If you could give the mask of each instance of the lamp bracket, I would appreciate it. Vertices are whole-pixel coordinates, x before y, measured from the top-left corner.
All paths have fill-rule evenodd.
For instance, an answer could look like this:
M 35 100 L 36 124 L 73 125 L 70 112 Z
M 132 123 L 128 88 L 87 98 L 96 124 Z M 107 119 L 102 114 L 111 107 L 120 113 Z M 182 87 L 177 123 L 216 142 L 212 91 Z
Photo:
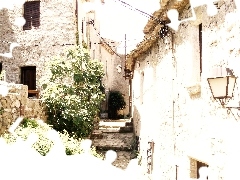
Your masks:
M 240 114 L 239 109 L 240 111 L 240 107 L 226 107 L 227 109 L 227 113 L 230 114 L 231 113 L 237 122 L 239 120 Z M 233 113 L 232 109 L 236 109 L 239 111 L 235 114 L 236 113 Z M 236 114 L 237 114 L 237 115 L 236 116 Z
M 222 107 L 226 107 L 225 106 L 229 101 L 231 98 L 220 98 L 222 99 L 218 99 Z

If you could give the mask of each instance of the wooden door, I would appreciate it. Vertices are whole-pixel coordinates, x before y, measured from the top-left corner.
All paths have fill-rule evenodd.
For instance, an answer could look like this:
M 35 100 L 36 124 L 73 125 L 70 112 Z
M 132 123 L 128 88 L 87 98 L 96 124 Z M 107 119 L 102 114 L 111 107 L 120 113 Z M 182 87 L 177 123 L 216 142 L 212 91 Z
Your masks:
M 36 90 L 36 66 L 28 66 L 24 67 L 21 67 L 21 84 L 27 85 L 28 86 L 28 90 Z

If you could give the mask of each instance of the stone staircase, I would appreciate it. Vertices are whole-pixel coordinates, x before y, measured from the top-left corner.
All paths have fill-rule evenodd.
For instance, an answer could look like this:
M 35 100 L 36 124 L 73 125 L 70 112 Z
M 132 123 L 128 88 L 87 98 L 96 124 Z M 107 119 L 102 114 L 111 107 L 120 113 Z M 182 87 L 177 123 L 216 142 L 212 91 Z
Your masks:
M 96 150 L 101 153 L 104 154 L 109 150 L 113 150 L 117 152 L 117 158 L 113 165 L 120 168 L 125 169 L 132 158 L 134 158 L 133 149 L 134 139 L 135 139 L 133 131 L 133 124 L 131 120 L 132 119 L 122 119 L 120 120 L 101 120 L 99 124 L 99 129 L 94 131 L 91 136 L 91 138 L 93 142 L 93 146 L 96 147 Z

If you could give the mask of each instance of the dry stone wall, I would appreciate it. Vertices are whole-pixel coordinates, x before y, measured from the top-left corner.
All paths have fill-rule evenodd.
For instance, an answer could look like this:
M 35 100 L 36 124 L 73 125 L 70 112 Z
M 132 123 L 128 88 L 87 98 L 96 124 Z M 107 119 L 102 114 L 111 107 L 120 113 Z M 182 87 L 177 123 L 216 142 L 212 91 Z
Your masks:
M 28 96 L 28 87 L 25 85 L 20 84 L 16 84 L 10 83 L 12 84 L 6 84 L 9 89 L 9 93 L 5 96 L 0 95 L 0 110 L 1 108 L 0 115 L 0 134 L 4 133 L 16 119 L 20 116 L 27 118 L 39 119 L 45 121 L 46 121 L 46 119 L 45 108 L 40 99 L 29 99 Z
M 149 167 L 149 161 L 154 171 L 149 176 L 153 179 L 158 179 L 171 180 L 176 178 L 176 172 L 179 179 L 187 179 L 191 177 L 197 177 L 197 169 L 196 162 L 206 163 L 209 167 L 209 172 L 208 179 L 239 179 L 235 164 L 239 160 L 238 147 L 234 145 L 240 132 L 238 110 L 232 109 L 232 114 L 221 106 L 218 102 L 213 99 L 207 82 L 207 78 L 212 76 L 213 69 L 219 65 L 228 66 L 232 66 L 236 75 L 239 74 L 239 65 L 239 46 L 235 42 L 240 40 L 240 35 L 239 30 L 240 24 L 233 1 L 220 1 L 219 11 L 217 15 L 212 17 L 207 15 L 205 6 L 196 8 L 197 17 L 197 21 L 186 22 L 181 24 L 178 31 L 174 32 L 164 39 L 160 39 L 152 49 L 143 56 L 138 58 L 135 67 L 133 82 L 133 115 L 135 132 L 140 138 L 140 152 L 139 156 L 141 160 L 142 170 L 146 173 Z M 199 29 L 199 23 L 202 23 L 202 72 L 200 75 L 200 56 Z M 153 156 L 150 162 L 147 156 L 148 144 L 151 140 L 155 142 Z M 231 100 L 228 105 L 237 107 L 240 100 L 239 93 L 235 91 L 234 100 Z M 189 9 L 184 11 L 187 17 Z
M 14 10 L 10 10 L 4 9 L 0 10 L 0 53 L 4 53 L 9 52 L 10 44 L 13 42 L 17 42 L 21 46 L 14 48 L 13 53 L 13 58 L 5 58 L 0 55 L 0 61 L 2 64 L 4 70 L 6 70 L 7 77 L 6 78 L 7 82 L 20 83 L 21 67 L 26 66 L 36 66 L 36 76 L 37 86 L 39 86 L 39 79 L 45 74 L 44 69 L 45 63 L 49 61 L 53 57 L 58 55 L 64 52 L 68 48 L 76 43 L 76 17 L 75 13 L 74 4 L 72 0 L 50 0 L 46 1 L 40 1 L 40 27 L 29 30 L 24 30 L 20 27 L 14 25 L 15 18 L 22 16 L 24 11 L 23 8 L 14 8 Z

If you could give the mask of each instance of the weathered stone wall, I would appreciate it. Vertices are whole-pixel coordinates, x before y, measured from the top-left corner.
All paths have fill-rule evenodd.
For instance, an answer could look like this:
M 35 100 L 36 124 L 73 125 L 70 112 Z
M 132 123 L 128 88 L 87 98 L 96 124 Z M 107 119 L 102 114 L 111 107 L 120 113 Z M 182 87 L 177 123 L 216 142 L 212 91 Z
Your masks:
M 16 84 L 10 83 L 12 84 L 7 84 L 8 89 L 9 87 L 9 93 L 4 97 L 3 98 L 1 94 L 0 97 L 0 107 L 1 111 L 0 116 L 0 134 L 4 133 L 15 120 L 20 116 L 22 116 L 28 118 L 40 119 L 44 121 L 46 121 L 46 116 L 44 108 L 44 105 L 42 104 L 40 99 L 30 99 L 26 96 L 28 96 L 28 87 L 25 85 L 20 84 Z
M 4 53 L 9 52 L 10 45 L 12 42 L 16 42 L 20 44 L 20 47 L 14 48 L 13 53 L 13 58 L 5 58 L 0 55 L 0 60 L 3 64 L 3 70 L 6 70 L 7 76 L 7 82 L 20 83 L 20 73 L 21 67 L 26 66 L 36 66 L 36 74 L 37 86 L 39 86 L 39 81 L 40 77 L 44 74 L 44 68 L 45 62 L 47 62 L 53 57 L 60 54 L 72 45 L 76 44 L 76 26 L 75 5 L 73 0 L 51 0 L 47 1 L 42 1 L 40 4 L 40 27 L 36 29 L 24 30 L 20 27 L 14 25 L 15 18 L 22 16 L 23 8 L 16 8 L 13 10 L 8 10 L 6 9 L 0 10 L 0 53 Z
M 155 141 L 153 157 L 153 170 L 152 179 L 159 179 L 170 180 L 175 179 L 176 173 L 176 169 L 175 165 L 179 165 L 178 172 L 179 179 L 186 179 L 192 177 L 196 177 L 196 161 L 191 161 L 194 159 L 209 165 L 209 179 L 238 179 L 239 175 L 234 164 L 239 161 L 239 146 L 234 145 L 240 132 L 238 110 L 232 109 L 233 114 L 228 111 L 212 98 L 209 86 L 206 79 L 211 76 L 215 66 L 219 65 L 239 67 L 239 45 L 235 42 L 240 40 L 240 24 L 238 16 L 234 12 L 236 11 L 233 1 L 225 1 L 219 2 L 220 8 L 218 14 L 213 17 L 209 17 L 206 12 L 206 6 L 195 8 L 198 19 L 194 21 L 182 23 L 178 30 L 164 39 L 159 39 L 158 43 L 148 52 L 143 56 L 138 58 L 139 62 L 135 64 L 135 68 L 133 82 L 133 112 L 134 126 L 136 135 L 140 136 L 140 154 L 143 171 L 147 172 L 147 150 L 149 141 Z M 200 76 L 200 64 L 199 23 L 202 23 L 202 72 Z M 237 106 L 240 99 L 239 92 L 235 92 L 235 99 L 229 102 L 228 106 Z M 235 74 L 239 75 L 239 68 L 234 68 Z M 240 88 L 238 79 L 237 91 Z M 190 10 L 184 12 L 186 16 Z

